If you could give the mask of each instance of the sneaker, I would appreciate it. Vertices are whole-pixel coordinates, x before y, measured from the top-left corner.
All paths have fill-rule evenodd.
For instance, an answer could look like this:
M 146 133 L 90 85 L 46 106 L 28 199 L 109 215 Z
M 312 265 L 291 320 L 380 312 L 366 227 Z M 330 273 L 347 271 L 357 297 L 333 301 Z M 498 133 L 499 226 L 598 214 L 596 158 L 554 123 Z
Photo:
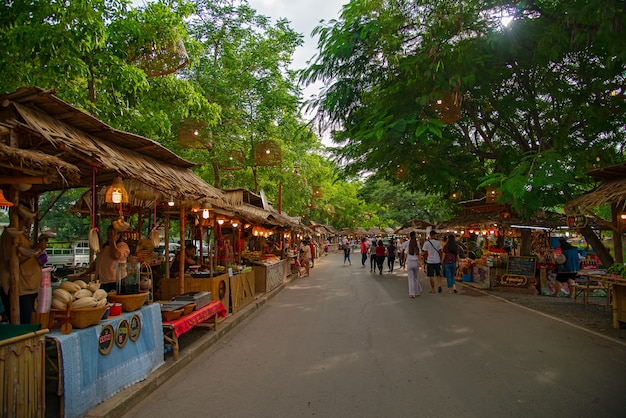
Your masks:
M 442 288 L 440 287 L 438 287 L 438 293 L 442 293 Z

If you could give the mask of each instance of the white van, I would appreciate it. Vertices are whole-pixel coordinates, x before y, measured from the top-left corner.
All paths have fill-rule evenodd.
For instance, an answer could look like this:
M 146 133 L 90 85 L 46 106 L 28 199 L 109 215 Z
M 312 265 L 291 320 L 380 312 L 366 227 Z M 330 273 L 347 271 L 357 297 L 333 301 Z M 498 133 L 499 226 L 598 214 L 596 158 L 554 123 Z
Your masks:
M 73 264 L 77 266 L 89 266 L 90 261 L 89 260 L 90 251 L 89 242 L 86 240 L 77 241 L 73 244 L 74 256 Z
M 90 252 L 89 243 L 86 239 L 74 242 L 70 247 L 69 243 L 55 243 L 50 245 L 46 250 L 48 257 L 48 265 L 58 267 L 58 268 L 66 266 L 89 266 L 89 254 Z

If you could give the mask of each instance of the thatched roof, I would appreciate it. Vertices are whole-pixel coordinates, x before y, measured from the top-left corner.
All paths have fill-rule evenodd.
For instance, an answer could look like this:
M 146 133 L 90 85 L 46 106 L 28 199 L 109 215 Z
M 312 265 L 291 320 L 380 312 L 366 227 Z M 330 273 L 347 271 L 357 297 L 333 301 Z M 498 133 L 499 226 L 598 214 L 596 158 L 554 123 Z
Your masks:
M 46 177 L 58 177 L 76 182 L 80 179 L 79 168 L 56 157 L 34 150 L 20 149 L 12 147 L 0 142 L 0 170 L 5 171 L 36 173 Z
M 195 164 L 181 158 L 157 142 L 140 136 L 114 129 L 84 112 L 59 99 L 53 92 L 33 87 L 20 89 L 12 93 L 1 95 L 0 123 L 14 133 L 10 138 L 18 143 L 9 145 L 8 135 L 5 135 L 4 145 L 15 152 L 34 150 L 49 156 L 54 156 L 68 165 L 78 167 L 80 177 L 55 175 L 50 184 L 34 184 L 32 190 L 37 193 L 45 191 L 81 187 L 91 187 L 94 168 L 96 185 L 108 186 L 116 176 L 137 180 L 161 192 L 179 198 L 198 199 L 205 198 L 218 205 L 223 202 L 221 191 L 205 183 L 190 170 Z M 0 166 L 0 175 L 21 175 L 26 171 Z
M 578 198 L 571 201 L 565 205 L 566 210 L 574 209 L 579 206 L 582 210 L 600 206 L 606 203 L 617 205 L 619 210 L 626 211 L 626 163 L 614 166 L 608 167 L 591 171 L 586 174 L 602 182 L 601 184 L 592 191 Z
M 396 229 L 395 234 L 402 235 L 409 235 L 411 231 L 421 232 L 425 232 L 427 228 L 431 228 L 435 226 L 435 225 L 429 222 L 417 219 L 412 219 L 414 220 L 409 221 L 404 224 L 400 228 Z

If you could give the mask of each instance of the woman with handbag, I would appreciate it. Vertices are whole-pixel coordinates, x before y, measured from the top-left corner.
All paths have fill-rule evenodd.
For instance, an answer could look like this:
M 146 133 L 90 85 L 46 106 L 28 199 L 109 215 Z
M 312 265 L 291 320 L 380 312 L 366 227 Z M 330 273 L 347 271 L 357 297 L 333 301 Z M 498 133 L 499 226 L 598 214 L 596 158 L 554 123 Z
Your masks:
M 569 290 L 569 297 L 573 299 L 575 292 L 575 283 L 574 279 L 580 269 L 580 260 L 577 248 L 571 245 L 564 237 L 560 237 L 559 240 L 561 252 L 565 259 L 559 259 L 560 255 L 556 260 L 557 264 L 557 272 L 555 284 L 555 293 L 551 296 L 558 297 L 561 291 L 563 284 L 567 282 Z

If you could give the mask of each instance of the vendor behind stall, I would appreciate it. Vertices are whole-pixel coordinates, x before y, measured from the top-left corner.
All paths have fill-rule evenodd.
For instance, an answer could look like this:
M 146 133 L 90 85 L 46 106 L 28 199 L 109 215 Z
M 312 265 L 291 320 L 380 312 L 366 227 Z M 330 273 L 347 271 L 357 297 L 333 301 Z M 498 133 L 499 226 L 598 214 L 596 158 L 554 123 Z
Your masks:
M 184 271 L 188 271 L 191 265 L 196 265 L 197 263 L 194 257 L 197 251 L 197 247 L 192 244 L 186 244 L 184 251 L 179 251 L 172 262 L 170 273 L 172 275 L 178 274 L 180 266 L 180 262 L 181 256 L 184 257 Z
M 112 224 L 107 230 L 107 241 L 103 246 L 96 259 L 92 262 L 90 266 L 80 277 L 86 278 L 90 273 L 95 272 L 100 283 L 100 287 L 106 291 L 116 290 L 117 278 L 117 269 L 119 263 L 126 263 L 127 258 L 130 254 L 130 250 L 128 246 L 123 240 L 123 234 L 115 229 Z M 125 275 L 119 278 L 123 279 Z

